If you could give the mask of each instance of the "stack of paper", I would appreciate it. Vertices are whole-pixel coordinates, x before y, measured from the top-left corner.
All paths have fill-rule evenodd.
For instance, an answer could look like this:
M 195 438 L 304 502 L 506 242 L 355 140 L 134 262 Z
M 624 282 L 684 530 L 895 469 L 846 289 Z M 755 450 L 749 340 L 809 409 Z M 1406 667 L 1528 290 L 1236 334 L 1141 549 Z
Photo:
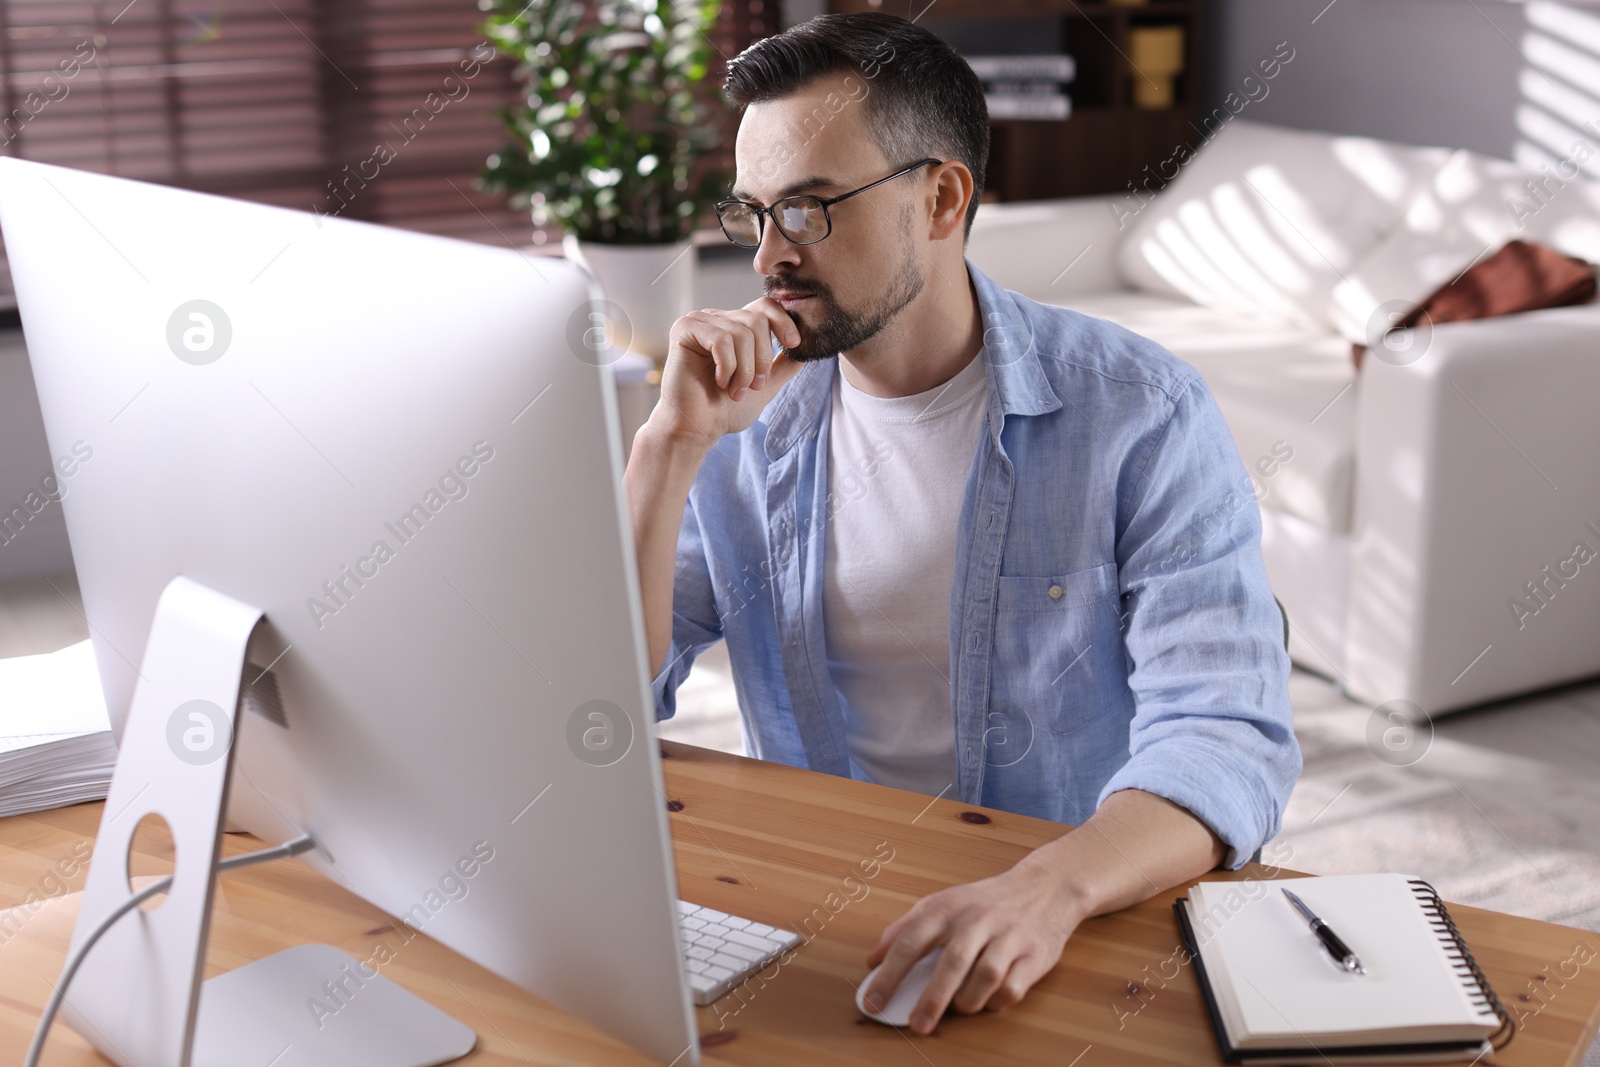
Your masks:
M 116 753 L 90 640 L 86 640 L 55 652 L 0 660 L 0 817 L 106 798 Z

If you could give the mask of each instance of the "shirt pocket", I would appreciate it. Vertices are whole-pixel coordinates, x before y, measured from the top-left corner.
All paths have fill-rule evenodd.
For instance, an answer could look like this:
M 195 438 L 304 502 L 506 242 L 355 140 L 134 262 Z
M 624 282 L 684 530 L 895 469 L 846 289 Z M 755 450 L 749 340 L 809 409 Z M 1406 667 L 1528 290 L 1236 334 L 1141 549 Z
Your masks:
M 1100 704 L 1126 682 L 1125 676 L 1116 564 L 1111 562 L 1095 567 L 1049 576 L 999 576 L 989 711 L 1009 722 L 1027 723 L 1028 732 L 1072 733 L 1095 721 Z

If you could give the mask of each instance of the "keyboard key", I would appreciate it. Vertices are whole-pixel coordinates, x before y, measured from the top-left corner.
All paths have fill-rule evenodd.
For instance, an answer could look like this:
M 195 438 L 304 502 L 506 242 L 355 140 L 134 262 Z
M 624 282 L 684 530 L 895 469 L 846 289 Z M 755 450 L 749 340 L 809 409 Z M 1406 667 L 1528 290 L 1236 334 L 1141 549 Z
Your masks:
M 769 956 L 768 952 L 729 940 L 719 950 L 721 954 L 738 958 L 750 963 L 758 963 Z
M 780 943 L 761 937 L 750 934 L 742 930 L 730 931 L 725 940 L 731 944 L 737 944 L 765 955 L 770 955 L 778 953 L 782 947 Z M 723 947 L 725 951 L 729 950 L 727 945 Z
M 728 969 L 730 975 L 744 971 L 750 962 L 733 956 L 715 952 L 707 961 L 714 966 Z
M 686 977 L 697 1004 L 709 1004 L 788 949 L 802 944 L 802 938 L 787 930 L 679 900 L 676 904 L 684 956 Z

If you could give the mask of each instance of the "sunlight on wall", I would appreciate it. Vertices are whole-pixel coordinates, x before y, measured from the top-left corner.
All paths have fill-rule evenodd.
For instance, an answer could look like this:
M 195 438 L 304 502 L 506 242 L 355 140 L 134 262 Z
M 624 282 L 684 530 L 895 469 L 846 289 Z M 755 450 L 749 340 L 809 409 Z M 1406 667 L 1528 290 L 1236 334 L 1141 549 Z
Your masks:
M 1600 16 L 1572 5 L 1545 0 L 1533 0 L 1525 5 L 1528 27 L 1519 46 L 1529 65 L 1519 74 L 1519 89 L 1523 98 L 1514 115 L 1519 138 L 1513 148 L 1513 160 L 1527 168 L 1557 167 L 1564 163 L 1579 167 L 1588 178 L 1600 178 Z
M 1328 300 L 1332 288 L 1399 221 L 1407 203 L 1448 157 L 1447 150 L 1394 144 L 1367 138 L 1332 136 L 1238 122 L 1216 137 L 1152 205 L 1144 208 L 1121 261 L 1135 287 L 1184 296 L 1197 303 L 1266 320 L 1325 331 L 1331 324 Z

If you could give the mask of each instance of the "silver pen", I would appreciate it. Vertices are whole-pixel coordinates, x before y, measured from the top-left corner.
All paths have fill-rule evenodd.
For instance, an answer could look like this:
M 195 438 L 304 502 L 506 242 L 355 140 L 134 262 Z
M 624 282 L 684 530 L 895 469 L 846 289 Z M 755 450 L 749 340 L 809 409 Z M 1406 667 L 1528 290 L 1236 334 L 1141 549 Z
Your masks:
M 1305 903 L 1300 897 L 1286 888 L 1279 887 L 1293 906 L 1306 920 L 1315 934 L 1337 963 L 1347 972 L 1357 974 L 1366 974 L 1365 969 L 1356 955 Z

